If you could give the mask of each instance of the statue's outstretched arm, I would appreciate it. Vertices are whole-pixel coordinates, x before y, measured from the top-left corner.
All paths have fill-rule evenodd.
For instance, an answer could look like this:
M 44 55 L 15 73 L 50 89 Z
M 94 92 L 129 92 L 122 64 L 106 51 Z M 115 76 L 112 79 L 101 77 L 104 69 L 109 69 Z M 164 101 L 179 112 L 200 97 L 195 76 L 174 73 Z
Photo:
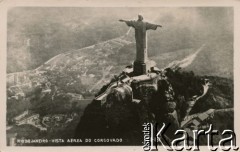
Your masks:
M 125 22 L 128 26 L 133 27 L 135 27 L 135 22 L 134 21 L 130 21 L 121 19 L 119 21 L 121 22 Z
M 151 30 L 149 29 L 154 30 L 155 30 L 159 27 L 162 27 L 162 25 L 155 24 L 149 23 L 147 21 L 146 26 L 147 30 Z
M 127 22 L 127 20 L 120 19 L 119 21 L 122 22 Z

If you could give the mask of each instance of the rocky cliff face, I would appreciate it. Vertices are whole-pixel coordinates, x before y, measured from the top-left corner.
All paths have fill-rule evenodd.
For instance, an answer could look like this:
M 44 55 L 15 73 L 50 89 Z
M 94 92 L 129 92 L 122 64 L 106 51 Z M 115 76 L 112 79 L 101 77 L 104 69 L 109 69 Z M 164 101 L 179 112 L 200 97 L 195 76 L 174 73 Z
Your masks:
M 203 77 L 195 76 L 193 72 L 183 72 L 179 70 L 174 71 L 170 68 L 162 71 L 152 71 L 146 76 L 135 77 L 130 74 L 123 74 L 131 79 L 124 83 L 124 79 L 118 79 L 118 84 L 112 88 L 110 90 L 104 102 L 95 100 L 87 107 L 76 130 L 76 137 L 99 138 L 122 138 L 124 142 L 116 144 L 129 145 L 141 145 L 143 140 L 142 129 L 142 124 L 147 122 L 171 124 L 166 134 L 171 139 L 172 139 L 176 130 L 182 127 L 183 121 L 185 124 L 184 128 L 189 128 L 189 124 L 194 118 L 188 118 L 193 115 L 197 116 L 209 109 L 220 109 L 233 107 L 232 101 L 233 89 L 232 81 L 224 78 L 212 77 Z M 228 121 L 230 128 L 233 128 L 233 120 L 231 116 L 232 121 Z M 100 94 L 111 85 L 111 83 L 104 87 Z M 201 124 L 207 123 L 211 123 L 213 119 L 209 119 Z M 221 126 L 214 121 L 216 129 Z M 110 145 L 107 143 L 100 143 L 104 145 Z M 118 77 L 122 77 L 121 73 Z M 215 117 L 219 117 L 217 113 Z M 109 143 L 113 144 L 117 143 Z

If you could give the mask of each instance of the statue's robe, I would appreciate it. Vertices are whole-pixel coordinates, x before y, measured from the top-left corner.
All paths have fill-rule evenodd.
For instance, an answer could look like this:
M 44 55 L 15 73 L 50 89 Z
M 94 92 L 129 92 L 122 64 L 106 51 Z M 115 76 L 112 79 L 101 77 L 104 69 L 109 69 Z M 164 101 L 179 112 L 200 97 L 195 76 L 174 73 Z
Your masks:
M 145 63 L 147 60 L 147 33 L 146 31 L 151 29 L 152 30 L 156 30 L 158 26 L 159 25 L 152 24 L 147 22 L 139 21 L 126 21 L 126 24 L 129 26 L 134 28 L 135 30 L 136 49 L 137 50 L 136 57 L 136 62 L 138 62 Z

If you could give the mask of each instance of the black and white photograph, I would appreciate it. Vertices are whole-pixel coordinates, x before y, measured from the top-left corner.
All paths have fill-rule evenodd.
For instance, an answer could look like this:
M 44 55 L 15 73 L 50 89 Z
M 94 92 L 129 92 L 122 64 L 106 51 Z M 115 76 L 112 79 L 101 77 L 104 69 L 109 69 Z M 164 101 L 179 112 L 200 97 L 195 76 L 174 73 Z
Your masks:
M 211 150 L 238 150 L 236 130 L 235 124 L 238 119 L 235 113 L 238 108 L 234 99 L 237 93 L 235 89 L 235 71 L 236 67 L 234 63 L 235 47 L 235 29 L 234 6 L 181 6 L 169 7 L 165 6 L 151 7 L 128 7 L 118 6 L 113 7 L 49 6 L 17 6 L 7 8 L 6 21 L 6 82 L 5 89 L 6 101 L 0 101 L 6 104 L 6 115 L 5 130 L 7 147 L 25 147 L 72 146 L 76 147 L 97 146 L 141 146 L 142 151 L 165 150 L 201 150 L 200 146 L 206 146 Z

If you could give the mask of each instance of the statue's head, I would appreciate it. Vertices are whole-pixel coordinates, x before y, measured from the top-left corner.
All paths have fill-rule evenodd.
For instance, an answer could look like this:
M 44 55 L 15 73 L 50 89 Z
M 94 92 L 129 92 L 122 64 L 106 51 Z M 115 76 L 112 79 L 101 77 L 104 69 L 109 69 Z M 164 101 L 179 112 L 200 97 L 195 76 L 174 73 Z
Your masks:
M 141 21 L 143 20 L 143 16 L 139 14 L 138 16 L 138 20 Z

